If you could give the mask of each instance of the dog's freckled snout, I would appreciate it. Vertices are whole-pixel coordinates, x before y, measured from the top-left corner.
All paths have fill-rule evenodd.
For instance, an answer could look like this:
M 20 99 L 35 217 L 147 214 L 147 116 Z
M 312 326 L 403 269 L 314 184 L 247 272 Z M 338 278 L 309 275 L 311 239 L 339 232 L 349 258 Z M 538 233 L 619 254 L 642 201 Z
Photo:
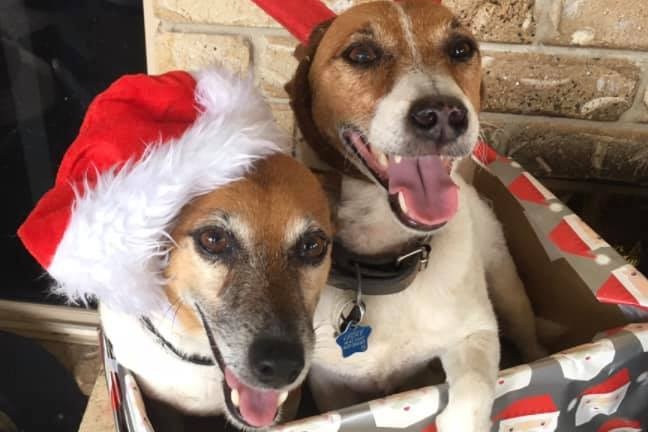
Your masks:
M 426 97 L 418 100 L 413 103 L 410 109 L 408 118 L 411 126 L 417 131 L 433 137 L 444 137 L 447 139 L 453 139 L 465 132 L 468 126 L 468 113 L 466 107 L 459 99 L 451 97 Z
M 288 385 L 294 382 L 302 371 L 305 362 L 304 357 L 304 350 L 301 344 L 274 337 L 259 337 L 252 343 L 249 353 L 249 361 L 255 378 L 264 384 L 275 387 L 280 387 Z

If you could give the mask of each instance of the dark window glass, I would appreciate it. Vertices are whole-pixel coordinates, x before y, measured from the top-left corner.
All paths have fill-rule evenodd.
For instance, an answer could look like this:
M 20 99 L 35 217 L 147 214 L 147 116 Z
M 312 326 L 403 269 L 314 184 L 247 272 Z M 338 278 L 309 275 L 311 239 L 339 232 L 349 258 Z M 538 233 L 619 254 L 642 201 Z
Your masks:
M 144 30 L 141 0 L 0 0 L 0 196 L 3 203 L 0 213 L 0 271 L 2 275 L 0 298 L 55 303 L 62 301 L 47 294 L 47 288 L 51 282 L 18 240 L 16 230 L 42 194 L 50 188 L 63 154 L 76 135 L 88 104 L 96 94 L 104 89 L 121 74 L 145 72 Z

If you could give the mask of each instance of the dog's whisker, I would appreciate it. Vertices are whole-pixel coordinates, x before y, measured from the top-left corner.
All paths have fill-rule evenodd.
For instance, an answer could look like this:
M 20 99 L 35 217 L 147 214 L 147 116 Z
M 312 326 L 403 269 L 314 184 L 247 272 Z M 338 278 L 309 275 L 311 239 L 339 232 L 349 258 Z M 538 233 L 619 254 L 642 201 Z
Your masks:
M 170 312 L 174 315 L 177 314 L 177 310 L 178 310 L 181 304 L 181 299 L 179 298 L 169 305 L 162 317 L 162 321 L 165 321 L 168 317 Z M 175 308 L 175 313 L 174 311 Z
M 175 308 L 175 312 L 174 312 L 171 324 L 171 330 L 174 327 L 176 319 L 177 316 L 181 306 L 181 302 L 179 300 L 177 303 L 177 307 Z
M 168 305 L 168 306 L 165 310 L 162 315 L 162 320 L 164 320 L 168 313 L 174 308 L 176 303 L 180 301 L 179 297 L 178 299 Z

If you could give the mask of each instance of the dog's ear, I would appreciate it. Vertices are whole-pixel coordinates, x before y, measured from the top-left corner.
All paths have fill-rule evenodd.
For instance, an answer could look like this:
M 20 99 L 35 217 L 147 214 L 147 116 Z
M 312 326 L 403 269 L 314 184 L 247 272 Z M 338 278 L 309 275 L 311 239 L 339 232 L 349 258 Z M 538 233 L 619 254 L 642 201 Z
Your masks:
M 312 115 L 312 95 L 309 78 L 312 61 L 321 41 L 326 33 L 333 20 L 332 19 L 317 26 L 312 32 L 307 46 L 299 46 L 295 51 L 295 56 L 300 60 L 297 69 L 293 78 L 285 87 L 290 99 L 290 104 L 296 119 L 296 123 L 305 141 L 323 162 L 348 175 L 362 179 L 366 179 L 354 165 L 348 163 L 342 154 L 331 144 L 327 143 L 327 139 L 320 132 Z
M 333 20 L 332 19 L 324 22 L 315 27 L 311 33 L 307 45 L 299 44 L 295 49 L 293 54 L 299 63 L 297 71 L 292 80 L 285 84 L 285 89 L 291 98 L 291 99 L 300 93 L 299 92 L 295 93 L 296 90 L 307 81 L 308 72 L 310 68 L 310 64 L 320 42 Z M 305 76 L 297 76 L 302 73 Z
M 336 171 L 328 171 L 311 168 L 311 172 L 313 172 L 321 185 L 328 199 L 331 219 L 335 228 L 336 222 L 335 214 L 337 214 L 337 210 L 336 210 L 340 200 L 342 184 L 342 177 L 340 173 Z

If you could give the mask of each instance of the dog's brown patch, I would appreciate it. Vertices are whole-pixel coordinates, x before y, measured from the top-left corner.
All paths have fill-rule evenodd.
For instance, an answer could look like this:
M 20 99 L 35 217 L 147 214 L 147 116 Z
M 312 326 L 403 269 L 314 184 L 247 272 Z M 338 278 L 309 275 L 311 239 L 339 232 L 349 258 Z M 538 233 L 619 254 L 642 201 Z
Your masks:
M 230 271 L 225 263 L 207 263 L 195 250 L 191 233 L 210 221 L 214 214 L 222 212 L 239 218 L 251 230 L 250 235 L 254 243 L 251 248 L 263 253 L 265 270 L 269 279 L 268 301 L 281 306 L 283 297 L 295 294 L 289 293 L 287 287 L 295 285 L 294 281 L 282 280 L 288 276 L 285 250 L 287 233 L 297 222 L 307 218 L 311 220 L 328 235 L 332 236 L 332 226 L 327 199 L 315 176 L 301 164 L 286 155 L 275 155 L 259 162 L 251 173 L 244 178 L 196 199 L 183 209 L 172 232 L 172 236 L 179 246 L 171 252 L 170 262 L 165 274 L 170 281 L 166 289 L 167 295 L 173 305 L 177 322 L 188 332 L 202 332 L 202 326 L 191 304 L 186 304 L 187 290 L 200 291 L 200 297 L 209 299 L 216 304 L 220 293 L 227 285 Z M 300 286 L 304 303 L 309 313 L 313 313 L 320 289 L 324 287 L 329 265 L 323 265 L 315 271 L 304 271 Z
M 379 99 L 389 91 L 400 73 L 412 63 L 407 44 L 400 29 L 398 12 L 389 2 L 374 2 L 360 5 L 353 9 L 353 13 L 343 14 L 333 21 L 316 50 L 309 72 L 308 80 L 313 97 L 311 109 L 311 114 L 317 121 L 318 128 L 333 142 L 337 142 L 337 127 L 342 121 L 362 122 L 366 116 L 373 112 Z M 360 40 L 369 40 L 374 41 L 390 53 L 399 53 L 399 58 L 388 56 L 383 59 L 380 67 L 360 70 L 347 63 L 341 58 L 345 49 L 352 43 Z
M 480 90 L 481 86 L 481 62 L 478 54 L 466 63 L 452 63 L 446 53 L 446 43 L 448 39 L 460 35 L 470 39 L 474 39 L 470 33 L 454 16 L 451 11 L 440 5 L 433 4 L 428 0 L 411 0 L 399 2 L 410 18 L 412 26 L 412 33 L 415 39 L 416 47 L 420 53 L 424 66 L 437 73 L 450 75 L 470 100 L 477 111 L 479 111 L 481 102 Z
M 340 125 L 350 123 L 366 127 L 372 117 L 381 98 L 388 94 L 399 78 L 414 68 L 424 69 L 438 75 L 445 75 L 455 81 L 478 111 L 481 104 L 481 64 L 479 52 L 467 63 L 452 63 L 447 54 L 447 43 L 450 37 L 461 35 L 471 39 L 470 33 L 462 26 L 448 9 L 429 0 L 406 0 L 396 3 L 389 1 L 379 1 L 358 5 L 314 31 L 308 47 L 301 47 L 296 51 L 301 61 L 293 81 L 287 86 L 300 128 L 305 138 L 320 156 L 340 171 L 357 177 L 362 176 L 331 149 L 342 145 L 338 136 Z M 386 53 L 378 66 L 364 69 L 355 68 L 342 59 L 343 52 L 352 43 L 359 40 L 374 40 Z M 406 15 L 415 47 L 411 45 L 398 8 L 402 8 Z

